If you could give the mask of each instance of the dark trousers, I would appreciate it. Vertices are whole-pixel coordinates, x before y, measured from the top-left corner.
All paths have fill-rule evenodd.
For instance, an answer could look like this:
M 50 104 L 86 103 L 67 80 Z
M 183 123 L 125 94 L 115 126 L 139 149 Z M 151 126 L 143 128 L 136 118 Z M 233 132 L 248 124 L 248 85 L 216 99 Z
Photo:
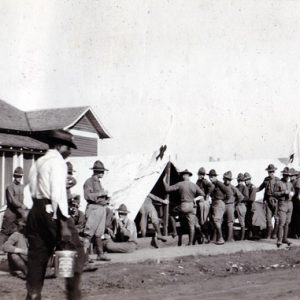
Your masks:
M 27 221 L 27 232 L 29 244 L 28 261 L 27 288 L 27 300 L 41 299 L 41 294 L 48 261 L 61 239 L 59 222 L 51 217 L 54 215 L 45 211 L 45 205 L 49 203 L 49 200 L 34 200 L 33 206 L 29 213 Z M 70 218 L 66 221 L 71 232 L 71 242 L 76 250 L 78 255 L 75 264 L 75 277 L 66 279 L 66 285 L 67 299 L 81 299 L 80 284 L 80 279 L 84 262 L 84 250 L 72 218 Z
M 8 253 L 8 259 L 9 267 L 11 272 L 18 271 L 22 271 L 24 275 L 27 275 L 27 261 L 26 257 L 20 254 L 14 253 Z

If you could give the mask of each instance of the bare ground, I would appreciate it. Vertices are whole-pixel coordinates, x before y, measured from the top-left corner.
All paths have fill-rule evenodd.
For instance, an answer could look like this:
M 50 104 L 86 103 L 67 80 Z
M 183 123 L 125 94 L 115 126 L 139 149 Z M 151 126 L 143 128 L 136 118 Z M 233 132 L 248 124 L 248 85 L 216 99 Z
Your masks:
M 300 299 L 300 247 L 290 249 L 246 252 L 213 256 L 192 256 L 159 262 L 152 260 L 140 263 L 127 263 L 101 264 L 96 272 L 90 273 L 84 273 L 82 285 L 83 299 L 121 299 L 125 300 L 146 299 L 239 299 Z M 0 277 L 0 300 L 25 299 L 25 281 L 7 275 Z M 64 299 L 64 281 L 60 279 L 47 279 L 43 291 L 43 299 Z

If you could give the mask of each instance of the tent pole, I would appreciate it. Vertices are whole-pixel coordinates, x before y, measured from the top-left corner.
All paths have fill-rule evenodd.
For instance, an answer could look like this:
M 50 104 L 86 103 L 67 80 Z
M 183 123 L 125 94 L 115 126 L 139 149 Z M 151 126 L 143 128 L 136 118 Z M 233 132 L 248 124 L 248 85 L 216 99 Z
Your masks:
M 163 235 L 166 236 L 168 235 L 168 231 L 169 215 L 169 204 L 165 205 L 164 206 L 164 210 L 163 231 Z M 171 166 L 170 159 L 169 161 L 166 168 L 167 168 L 166 171 L 167 176 L 166 177 L 167 184 L 170 186 L 171 184 L 171 180 L 170 176 L 171 170 Z M 170 197 L 168 192 L 166 199 L 169 200 L 170 200 Z

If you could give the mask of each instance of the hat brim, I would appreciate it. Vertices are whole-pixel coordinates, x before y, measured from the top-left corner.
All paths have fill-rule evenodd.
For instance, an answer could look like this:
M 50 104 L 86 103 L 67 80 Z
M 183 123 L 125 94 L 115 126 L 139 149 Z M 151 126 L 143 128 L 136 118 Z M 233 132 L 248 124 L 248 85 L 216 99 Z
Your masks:
M 24 175 L 24 173 L 20 174 L 18 173 L 14 173 L 13 176 L 17 177 L 15 176 L 23 177 Z
M 98 168 L 90 168 L 90 170 L 101 171 L 109 171 L 109 170 L 105 168 L 100 168 L 102 169 Z
M 194 175 L 190 172 L 180 172 L 180 175 L 183 175 L 188 174 L 190 177 Z
M 211 177 L 217 177 L 218 175 L 219 174 L 215 174 L 207 173 L 209 174 L 205 174 Z
M 125 210 L 127 211 L 117 209 L 118 213 L 128 214 L 131 212 L 129 211 Z
M 233 179 L 234 178 L 224 177 L 222 178 L 225 179 L 232 181 Z
M 248 178 L 244 178 L 244 181 L 252 179 L 251 177 L 246 177 Z
M 278 168 L 270 169 L 266 168 L 265 170 L 269 172 L 275 172 L 277 169 Z

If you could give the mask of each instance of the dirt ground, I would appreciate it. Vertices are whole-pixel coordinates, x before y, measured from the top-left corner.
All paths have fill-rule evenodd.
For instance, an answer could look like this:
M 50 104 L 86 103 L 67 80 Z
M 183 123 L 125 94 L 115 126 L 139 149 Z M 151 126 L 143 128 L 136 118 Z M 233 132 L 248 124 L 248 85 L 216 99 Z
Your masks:
M 222 299 L 300 299 L 300 287 L 299 283 L 300 273 L 300 247 L 272 251 L 242 252 L 228 255 L 188 257 L 158 263 L 150 260 L 140 264 L 128 263 L 102 264 L 96 272 L 84 273 L 82 285 L 83 299 L 121 299 L 125 300 L 150 299 Z M 24 281 L 10 276 L 0 276 L 0 300 L 24 299 L 26 294 Z M 64 299 L 64 281 L 60 279 L 47 279 L 43 291 L 43 299 Z

